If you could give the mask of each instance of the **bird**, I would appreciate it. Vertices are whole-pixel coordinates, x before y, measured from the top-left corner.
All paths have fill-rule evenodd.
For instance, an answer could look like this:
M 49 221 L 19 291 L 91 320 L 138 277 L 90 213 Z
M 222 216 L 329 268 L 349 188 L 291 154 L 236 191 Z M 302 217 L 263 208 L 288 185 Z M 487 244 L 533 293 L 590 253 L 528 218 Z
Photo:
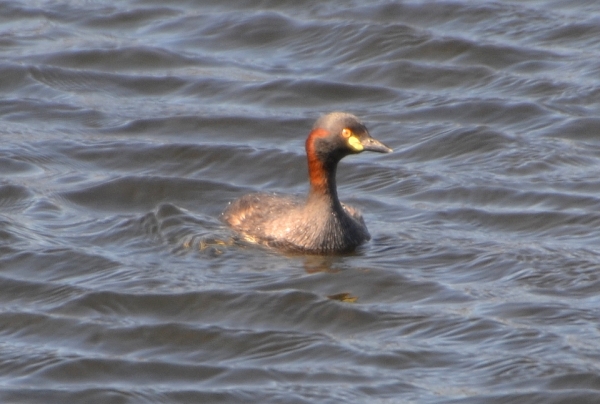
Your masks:
M 336 172 L 339 161 L 346 156 L 367 151 L 382 153 L 390 153 L 392 149 L 372 137 L 364 124 L 353 114 L 342 112 L 333 112 L 322 116 L 315 122 L 305 142 L 305 147 L 308 163 L 309 190 L 306 198 L 265 193 L 251 193 L 229 203 L 220 218 L 246 241 L 264 245 L 284 251 L 306 254 L 328 255 L 352 252 L 360 245 L 371 239 L 360 210 L 339 202 L 336 184 Z

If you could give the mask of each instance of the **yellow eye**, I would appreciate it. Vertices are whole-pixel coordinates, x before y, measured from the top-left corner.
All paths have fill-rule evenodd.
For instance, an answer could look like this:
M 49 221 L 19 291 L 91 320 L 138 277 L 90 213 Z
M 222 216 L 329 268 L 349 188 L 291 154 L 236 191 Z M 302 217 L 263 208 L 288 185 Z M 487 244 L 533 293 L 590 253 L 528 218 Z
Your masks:
M 346 128 L 342 130 L 342 136 L 345 138 L 349 138 L 353 135 L 352 131 Z

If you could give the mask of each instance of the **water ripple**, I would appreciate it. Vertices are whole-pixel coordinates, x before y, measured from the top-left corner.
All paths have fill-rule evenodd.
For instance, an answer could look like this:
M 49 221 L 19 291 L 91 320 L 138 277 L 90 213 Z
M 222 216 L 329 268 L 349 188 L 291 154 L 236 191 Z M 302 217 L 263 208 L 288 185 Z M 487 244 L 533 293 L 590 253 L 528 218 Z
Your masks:
M 596 403 L 600 401 L 598 234 L 599 98 L 599 8 L 594 2 L 543 0 L 524 2 L 393 2 L 378 0 L 363 4 L 334 1 L 306 4 L 293 1 L 112 2 L 0 2 L 0 360 L 0 402 L 243 402 Z M 227 203 L 247 192 L 262 191 L 305 195 L 308 187 L 304 141 L 319 114 L 343 109 L 361 116 L 373 136 L 394 148 L 394 154 L 349 156 L 339 166 L 337 177 L 340 198 L 362 210 L 373 239 L 352 254 L 334 257 L 289 256 L 240 242 L 218 218 Z

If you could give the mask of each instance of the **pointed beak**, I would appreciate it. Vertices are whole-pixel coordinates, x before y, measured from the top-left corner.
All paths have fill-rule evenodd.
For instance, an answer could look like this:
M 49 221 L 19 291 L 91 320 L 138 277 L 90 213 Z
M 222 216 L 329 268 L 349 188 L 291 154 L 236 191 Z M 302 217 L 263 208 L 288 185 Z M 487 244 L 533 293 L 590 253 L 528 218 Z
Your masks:
M 383 153 L 389 153 L 393 151 L 394 150 L 390 148 L 385 145 L 379 141 L 371 137 L 367 137 L 363 139 L 361 139 L 361 144 L 364 148 L 363 151 L 369 151 Z

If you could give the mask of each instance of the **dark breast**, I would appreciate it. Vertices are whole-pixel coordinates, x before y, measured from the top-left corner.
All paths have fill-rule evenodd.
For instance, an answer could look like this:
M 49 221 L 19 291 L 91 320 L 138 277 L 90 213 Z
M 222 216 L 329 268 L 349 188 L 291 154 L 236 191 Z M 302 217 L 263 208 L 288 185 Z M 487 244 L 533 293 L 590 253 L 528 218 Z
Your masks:
M 304 204 L 302 200 L 288 197 L 260 193 L 247 195 L 229 205 L 223 214 L 223 220 L 248 241 L 263 244 L 290 251 L 314 253 L 324 253 L 347 252 L 354 250 L 357 246 L 369 240 L 370 236 L 358 211 L 344 205 L 344 209 L 337 212 L 332 209 L 327 201 Z

